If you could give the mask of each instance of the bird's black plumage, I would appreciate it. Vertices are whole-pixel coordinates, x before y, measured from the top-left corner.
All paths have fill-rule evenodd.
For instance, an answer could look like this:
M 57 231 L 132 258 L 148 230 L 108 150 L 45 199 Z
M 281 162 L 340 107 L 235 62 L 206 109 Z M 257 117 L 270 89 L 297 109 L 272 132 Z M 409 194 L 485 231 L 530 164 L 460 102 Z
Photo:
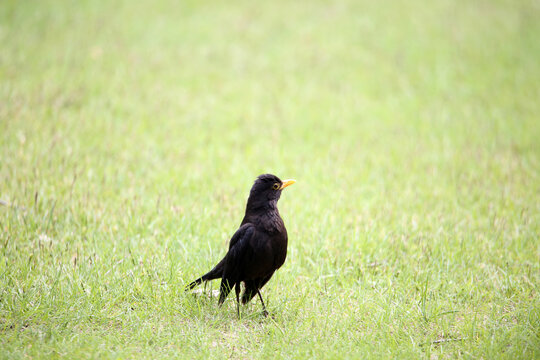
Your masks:
M 247 204 L 244 218 L 239 228 L 230 240 L 228 252 L 222 260 L 210 271 L 188 285 L 185 290 L 190 290 L 202 282 L 221 278 L 219 302 L 220 306 L 234 286 L 238 306 L 239 302 L 240 284 L 244 282 L 245 290 L 242 296 L 242 303 L 245 304 L 258 294 L 262 303 L 264 314 L 267 314 L 260 290 L 283 264 L 287 254 L 287 246 L 288 238 L 286 229 L 277 207 L 277 203 L 284 188 L 294 183 L 294 180 L 280 180 L 276 175 L 264 174 L 258 177 L 251 189 Z

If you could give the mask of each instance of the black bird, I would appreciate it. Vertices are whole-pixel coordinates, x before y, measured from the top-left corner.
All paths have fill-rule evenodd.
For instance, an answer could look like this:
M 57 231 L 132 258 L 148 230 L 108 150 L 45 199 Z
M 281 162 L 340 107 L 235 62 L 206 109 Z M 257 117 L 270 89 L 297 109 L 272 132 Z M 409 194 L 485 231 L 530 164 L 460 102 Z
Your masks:
M 263 174 L 258 177 L 252 186 L 246 207 L 245 215 L 239 228 L 230 240 L 228 253 L 212 270 L 195 280 L 186 287 L 186 291 L 193 288 L 202 282 L 221 278 L 220 293 L 218 304 L 222 304 L 233 287 L 235 288 L 238 316 L 239 314 L 239 304 L 240 284 L 244 281 L 245 288 L 242 298 L 242 303 L 246 305 L 257 293 L 261 301 L 264 315 L 268 315 L 260 290 L 269 280 L 277 269 L 281 267 L 286 259 L 288 238 L 286 229 L 277 207 L 277 203 L 284 188 L 297 182 L 291 179 L 282 181 L 277 176 L 270 174 Z

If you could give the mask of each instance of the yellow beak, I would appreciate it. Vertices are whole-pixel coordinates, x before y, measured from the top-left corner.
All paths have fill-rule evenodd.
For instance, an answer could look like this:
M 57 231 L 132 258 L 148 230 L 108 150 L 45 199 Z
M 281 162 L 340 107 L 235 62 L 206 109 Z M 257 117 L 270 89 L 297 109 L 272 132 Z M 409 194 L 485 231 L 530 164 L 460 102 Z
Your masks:
M 295 183 L 297 181 L 293 179 L 286 179 L 288 180 L 283 180 L 282 186 L 281 186 L 279 190 L 281 190 Z

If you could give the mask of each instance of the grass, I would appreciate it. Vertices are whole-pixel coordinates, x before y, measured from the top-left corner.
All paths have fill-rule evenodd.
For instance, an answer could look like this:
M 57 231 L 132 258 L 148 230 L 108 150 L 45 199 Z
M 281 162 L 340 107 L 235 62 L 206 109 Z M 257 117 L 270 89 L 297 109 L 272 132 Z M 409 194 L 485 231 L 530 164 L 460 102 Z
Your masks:
M 1 1 L 0 7 L 0 349 L 1 358 L 325 358 L 540 358 L 540 141 L 540 8 L 535 1 L 438 1 L 426 3 L 418 1 L 266 2 L 195 2 Z M 290 235 L 288 260 L 262 292 L 273 318 L 263 319 L 257 300 L 243 308 L 238 320 L 231 298 L 222 309 L 207 295 L 196 297 L 183 292 L 184 285 L 210 268 L 224 253 L 229 239 L 241 220 L 248 191 L 255 177 L 264 171 L 299 180 L 283 194 L 279 205 Z

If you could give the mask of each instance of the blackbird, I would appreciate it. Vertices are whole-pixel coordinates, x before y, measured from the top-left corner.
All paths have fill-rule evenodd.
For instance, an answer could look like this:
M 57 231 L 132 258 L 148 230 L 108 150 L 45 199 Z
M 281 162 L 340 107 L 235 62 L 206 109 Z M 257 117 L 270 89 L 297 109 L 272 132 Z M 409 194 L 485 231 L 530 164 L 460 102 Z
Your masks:
M 246 286 L 242 297 L 242 303 L 246 305 L 257 293 L 261 301 L 264 316 L 268 315 L 260 290 L 269 280 L 277 269 L 281 267 L 286 259 L 288 238 L 286 229 L 277 207 L 277 203 L 284 188 L 297 182 L 291 179 L 281 181 L 277 176 L 270 174 L 263 174 L 256 179 L 251 189 L 246 208 L 245 215 L 239 228 L 230 240 L 228 252 L 222 260 L 210 271 L 192 282 L 186 287 L 186 291 L 190 290 L 202 282 L 221 278 L 220 293 L 218 304 L 222 304 L 234 286 L 237 304 L 237 312 L 239 317 L 239 298 L 241 281 Z

